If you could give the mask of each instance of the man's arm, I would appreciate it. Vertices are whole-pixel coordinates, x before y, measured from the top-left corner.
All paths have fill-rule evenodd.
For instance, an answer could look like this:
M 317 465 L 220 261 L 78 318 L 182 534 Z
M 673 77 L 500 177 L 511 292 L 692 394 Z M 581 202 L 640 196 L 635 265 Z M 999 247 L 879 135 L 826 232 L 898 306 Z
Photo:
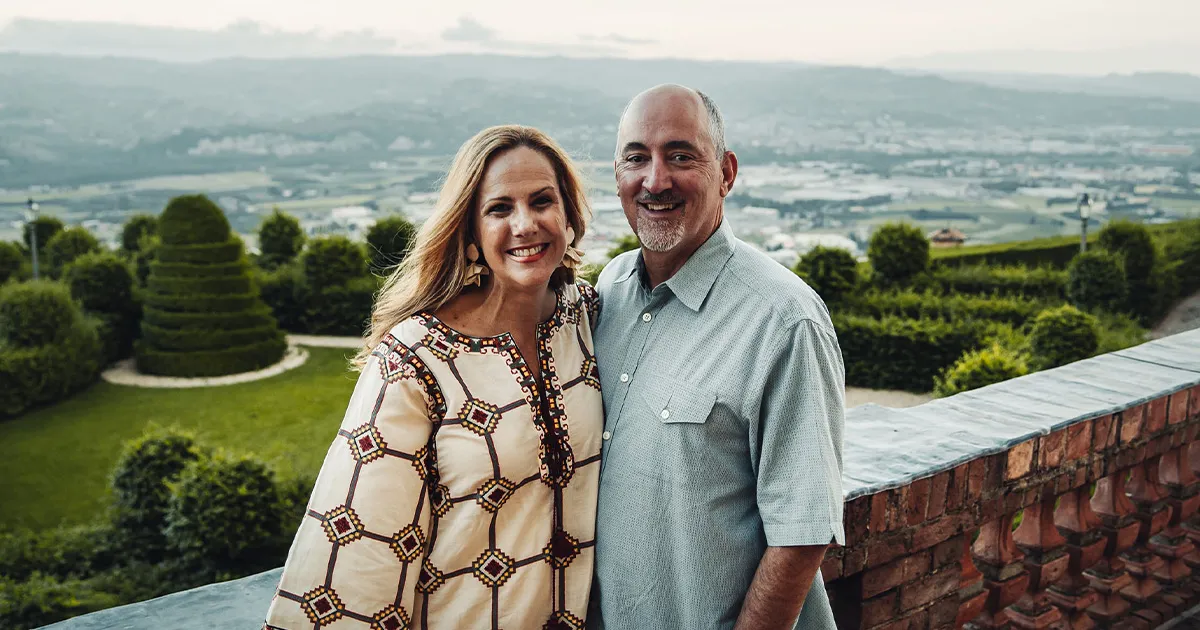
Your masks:
M 768 547 L 761 560 L 736 623 L 735 630 L 791 630 L 799 615 L 817 572 L 824 558 L 826 546 L 797 546 L 793 547 Z

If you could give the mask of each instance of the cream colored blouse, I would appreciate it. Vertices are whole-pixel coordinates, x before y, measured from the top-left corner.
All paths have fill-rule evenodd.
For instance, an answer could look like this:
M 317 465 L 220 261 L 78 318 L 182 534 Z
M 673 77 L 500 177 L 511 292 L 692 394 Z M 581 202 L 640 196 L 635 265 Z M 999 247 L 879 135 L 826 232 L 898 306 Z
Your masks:
M 372 354 L 360 376 L 338 434 L 326 456 L 267 615 L 266 628 L 476 629 L 583 628 L 591 583 L 603 409 L 590 325 L 598 305 L 595 291 L 583 282 L 559 289 L 554 316 L 537 327 L 538 357 L 523 357 L 509 334 L 485 338 L 461 336 L 430 313 L 420 313 L 396 326 Z M 541 378 L 529 368 L 529 360 L 540 361 Z

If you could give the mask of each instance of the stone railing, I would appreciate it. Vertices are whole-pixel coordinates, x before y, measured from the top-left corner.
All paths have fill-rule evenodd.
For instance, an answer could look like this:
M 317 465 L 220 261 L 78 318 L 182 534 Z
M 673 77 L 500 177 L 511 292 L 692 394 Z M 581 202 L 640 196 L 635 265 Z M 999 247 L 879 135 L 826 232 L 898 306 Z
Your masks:
M 1200 446 L 1194 446 L 1200 427 L 1200 331 L 1190 332 L 907 409 L 890 409 L 869 405 L 848 411 L 844 451 L 846 546 L 829 550 L 822 568 L 840 629 L 913 630 L 952 628 L 1153 628 L 1175 619 L 1200 600 L 1199 554 L 1192 542 L 1200 542 Z M 278 579 L 279 570 L 80 617 L 51 627 L 74 630 L 177 628 L 258 629 Z

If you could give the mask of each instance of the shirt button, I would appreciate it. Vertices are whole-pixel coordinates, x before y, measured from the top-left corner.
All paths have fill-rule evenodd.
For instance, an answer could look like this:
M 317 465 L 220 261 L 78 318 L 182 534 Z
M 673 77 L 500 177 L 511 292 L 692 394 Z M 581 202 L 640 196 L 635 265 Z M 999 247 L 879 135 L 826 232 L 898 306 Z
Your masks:
M 612 436 L 611 432 L 607 431 L 604 431 L 602 435 L 603 440 L 610 440 Z
M 624 383 L 629 381 L 629 375 L 626 373 L 622 373 L 619 378 L 620 381 Z
M 670 416 L 670 412 L 667 408 L 661 411 L 660 417 L 663 419 L 668 419 Z
M 648 312 L 642 314 L 642 320 L 645 322 L 650 322 L 652 319 L 652 314 Z

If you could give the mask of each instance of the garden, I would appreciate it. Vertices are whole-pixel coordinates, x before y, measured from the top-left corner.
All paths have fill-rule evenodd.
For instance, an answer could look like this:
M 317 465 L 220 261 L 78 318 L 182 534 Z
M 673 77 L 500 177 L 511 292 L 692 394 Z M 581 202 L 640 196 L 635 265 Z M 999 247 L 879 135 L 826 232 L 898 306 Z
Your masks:
M 362 244 L 341 236 L 307 237 L 296 219 L 277 209 L 259 227 L 260 252 L 249 254 L 216 205 L 199 194 L 174 198 L 159 216 L 137 215 L 125 224 L 120 246 L 109 252 L 86 230 L 43 216 L 27 225 L 22 243 L 0 243 L 0 472 L 9 480 L 0 519 L 0 627 L 32 627 L 87 612 L 281 565 L 322 459 L 354 385 L 346 350 L 310 347 L 306 364 L 269 379 L 210 389 L 149 389 L 101 382 L 99 372 L 119 361 L 131 361 L 146 374 L 191 377 L 247 372 L 276 363 L 286 348 L 285 333 L 361 336 L 380 280 L 406 255 L 416 228 L 400 215 L 378 221 Z M 1200 220 L 1161 225 L 1112 222 L 1094 235 L 1083 255 L 1075 239 L 1051 239 L 994 246 L 933 249 L 919 229 L 902 223 L 883 226 L 873 233 L 865 263 L 842 250 L 817 248 L 802 256 L 794 268 L 829 304 L 852 386 L 948 395 L 1143 342 L 1150 327 L 1178 300 L 1200 290 Z M 39 279 L 33 279 L 32 243 L 38 243 Z M 638 246 L 631 235 L 608 255 Z M 582 273 L 593 283 L 601 268 L 590 265 Z

